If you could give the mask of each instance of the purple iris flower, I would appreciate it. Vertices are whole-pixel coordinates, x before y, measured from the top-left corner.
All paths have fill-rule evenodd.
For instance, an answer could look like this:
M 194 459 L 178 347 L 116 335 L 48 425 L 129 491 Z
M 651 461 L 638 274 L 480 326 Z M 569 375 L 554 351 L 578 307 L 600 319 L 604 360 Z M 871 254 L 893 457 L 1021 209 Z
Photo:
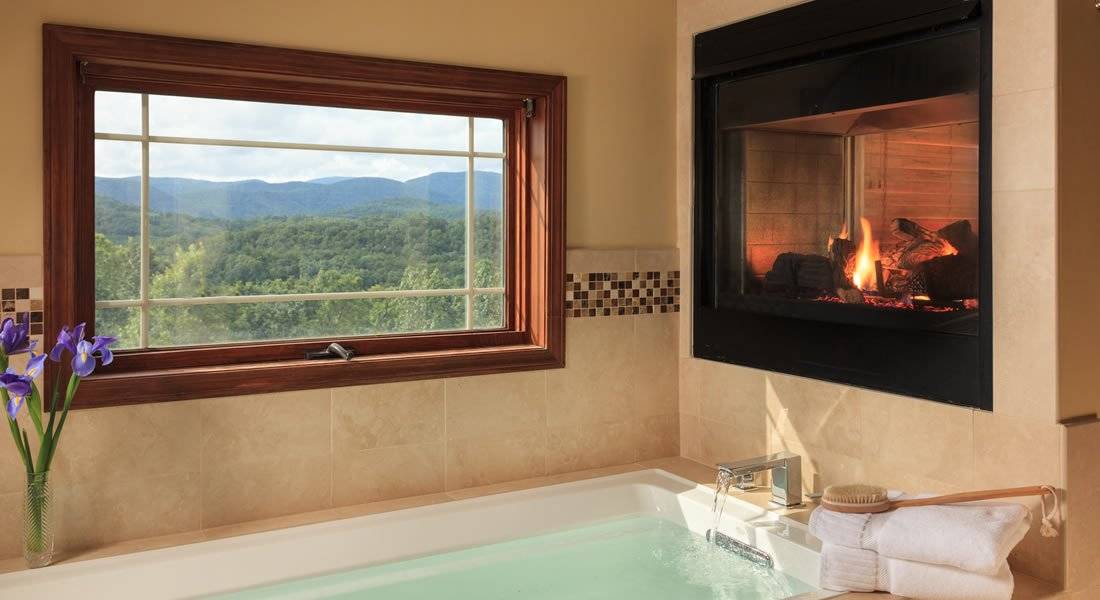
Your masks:
M 109 346 L 116 341 L 116 337 L 106 336 L 94 336 L 91 341 L 84 340 L 85 323 L 81 323 L 72 330 L 65 326 L 58 335 L 57 343 L 51 351 L 49 357 L 56 362 L 60 362 L 62 354 L 66 350 L 73 354 L 71 366 L 74 373 L 79 377 L 85 377 L 93 372 L 98 358 L 104 365 L 110 364 L 114 358 Z
M 0 374 L 0 386 L 8 391 L 9 399 L 6 409 L 10 419 L 14 420 L 26 397 L 32 393 L 33 380 L 42 374 L 46 354 L 36 355 L 32 352 L 26 368 L 22 374 L 10 368 L 5 372 Z
M 18 323 L 12 318 L 5 318 L 0 325 L 0 346 L 5 354 L 9 356 L 30 351 L 34 348 L 36 342 L 29 338 L 30 320 L 30 312 L 24 313 L 24 320 Z

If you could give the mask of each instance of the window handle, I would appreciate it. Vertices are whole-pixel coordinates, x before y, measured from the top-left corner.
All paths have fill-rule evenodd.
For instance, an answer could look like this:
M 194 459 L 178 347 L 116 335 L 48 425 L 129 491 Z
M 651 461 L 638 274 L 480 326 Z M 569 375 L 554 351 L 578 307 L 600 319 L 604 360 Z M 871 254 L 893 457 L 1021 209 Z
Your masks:
M 355 354 L 353 350 L 347 349 L 335 342 L 328 345 L 324 350 L 307 352 L 305 356 L 308 359 L 317 359 L 340 358 L 350 361 Z

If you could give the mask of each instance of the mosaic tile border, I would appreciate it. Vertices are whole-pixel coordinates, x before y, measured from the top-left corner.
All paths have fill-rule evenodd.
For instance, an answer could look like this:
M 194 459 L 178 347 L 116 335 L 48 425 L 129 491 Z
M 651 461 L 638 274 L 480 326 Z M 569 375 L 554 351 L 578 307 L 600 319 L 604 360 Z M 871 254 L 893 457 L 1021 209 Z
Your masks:
M 0 288 L 0 320 L 10 318 L 18 321 L 24 319 L 26 314 L 30 313 L 30 334 L 35 337 L 43 334 L 44 323 L 43 300 L 43 288 L 11 287 Z
M 668 271 L 566 273 L 565 292 L 565 317 L 595 317 L 680 312 L 680 270 Z

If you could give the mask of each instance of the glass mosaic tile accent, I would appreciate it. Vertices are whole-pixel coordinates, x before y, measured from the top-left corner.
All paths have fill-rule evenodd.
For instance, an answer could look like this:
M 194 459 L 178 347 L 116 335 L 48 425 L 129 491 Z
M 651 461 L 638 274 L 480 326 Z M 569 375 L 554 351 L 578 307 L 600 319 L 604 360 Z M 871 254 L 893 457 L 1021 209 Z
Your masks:
M 611 272 L 567 273 L 565 285 L 565 317 L 593 317 L 680 312 L 680 271 L 643 271 L 638 272 Z

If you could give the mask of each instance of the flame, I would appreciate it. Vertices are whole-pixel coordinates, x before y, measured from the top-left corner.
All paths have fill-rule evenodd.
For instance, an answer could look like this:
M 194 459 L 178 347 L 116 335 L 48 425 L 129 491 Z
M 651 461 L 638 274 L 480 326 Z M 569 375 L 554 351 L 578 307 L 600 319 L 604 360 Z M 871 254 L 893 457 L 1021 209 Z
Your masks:
M 860 223 L 862 231 L 862 237 L 856 255 L 855 266 L 852 277 L 853 282 L 858 289 L 866 291 L 875 286 L 876 278 L 876 270 L 875 263 L 879 258 L 879 244 L 873 240 L 871 225 L 867 218 L 861 218 Z
M 941 243 L 942 245 L 941 256 L 957 255 L 958 251 L 955 247 L 946 240 L 941 238 Z

